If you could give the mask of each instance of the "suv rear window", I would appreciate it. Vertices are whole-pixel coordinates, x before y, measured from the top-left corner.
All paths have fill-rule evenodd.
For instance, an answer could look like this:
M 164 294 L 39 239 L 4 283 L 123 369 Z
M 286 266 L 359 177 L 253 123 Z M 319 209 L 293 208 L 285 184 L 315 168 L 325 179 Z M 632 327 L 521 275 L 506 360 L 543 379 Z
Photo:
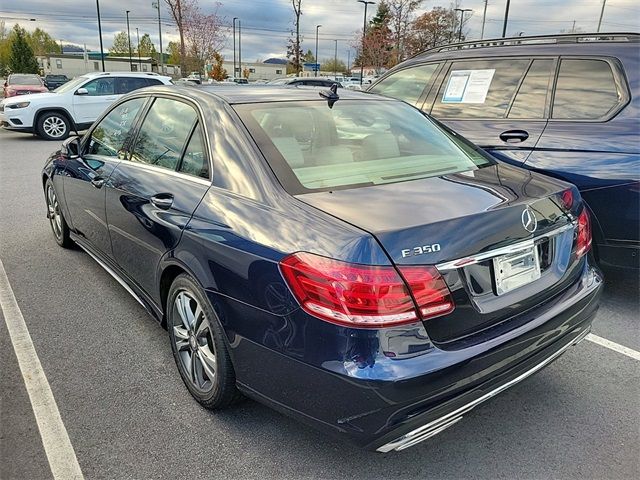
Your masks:
M 432 113 L 436 118 L 505 118 L 509 106 L 518 86 L 530 63 L 530 59 L 494 59 L 490 60 L 460 61 L 454 62 L 438 94 Z
M 398 182 L 473 170 L 493 163 L 480 151 L 439 127 L 419 111 L 401 102 L 378 100 L 363 101 L 339 100 L 330 109 L 325 101 L 290 102 L 240 105 L 236 108 L 282 184 L 289 193 L 296 194 L 320 190 L 331 190 Z
M 420 98 L 423 92 L 432 79 L 439 65 L 440 64 L 434 63 L 407 68 L 399 71 L 385 78 L 370 88 L 369 91 L 391 97 L 398 98 L 402 100 L 415 105 Z
M 555 91 L 552 118 L 559 119 L 597 119 L 605 116 L 619 105 L 619 96 L 612 70 L 608 62 L 594 59 L 562 59 Z

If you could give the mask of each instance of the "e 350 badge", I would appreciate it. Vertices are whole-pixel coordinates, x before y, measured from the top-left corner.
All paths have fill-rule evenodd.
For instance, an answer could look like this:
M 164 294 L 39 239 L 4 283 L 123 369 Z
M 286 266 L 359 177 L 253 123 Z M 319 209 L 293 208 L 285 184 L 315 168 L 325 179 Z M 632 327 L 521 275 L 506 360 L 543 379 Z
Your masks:
M 434 243 L 436 244 L 424 245 L 406 249 L 402 249 L 401 252 L 403 258 L 439 252 L 441 249 L 440 243 Z

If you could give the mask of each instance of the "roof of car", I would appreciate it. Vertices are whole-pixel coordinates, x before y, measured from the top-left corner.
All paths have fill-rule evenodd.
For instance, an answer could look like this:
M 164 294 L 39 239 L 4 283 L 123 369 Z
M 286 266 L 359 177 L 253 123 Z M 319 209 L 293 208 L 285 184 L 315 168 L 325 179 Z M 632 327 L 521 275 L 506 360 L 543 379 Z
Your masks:
M 183 87 L 178 85 L 170 86 L 156 86 L 145 89 L 146 92 L 178 92 L 184 95 L 197 99 L 204 95 L 220 99 L 229 104 L 263 103 L 274 102 L 324 100 L 319 94 L 322 91 L 327 91 L 327 87 L 290 86 L 256 85 L 234 85 L 225 86 L 205 85 L 195 88 Z M 344 89 L 339 89 L 338 94 L 341 99 L 375 99 L 387 101 L 399 101 L 390 98 L 368 93 L 361 92 Z
M 158 78 L 171 78 L 154 72 L 141 72 L 119 71 L 114 72 L 96 72 L 86 73 L 80 76 L 89 78 L 115 76 L 126 76 L 139 77 L 141 76 L 146 77 L 146 76 Z

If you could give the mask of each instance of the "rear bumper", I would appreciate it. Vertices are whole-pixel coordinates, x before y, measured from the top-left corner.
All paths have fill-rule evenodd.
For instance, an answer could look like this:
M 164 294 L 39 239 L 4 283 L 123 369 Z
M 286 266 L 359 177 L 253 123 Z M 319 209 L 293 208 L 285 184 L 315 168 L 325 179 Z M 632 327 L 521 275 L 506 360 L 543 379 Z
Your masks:
M 237 335 L 230 339 L 239 387 L 250 396 L 326 432 L 346 438 L 362 447 L 383 452 L 402 449 L 428 438 L 456 422 L 471 409 L 540 370 L 585 336 L 597 311 L 603 280 L 600 272 L 585 262 L 583 272 L 579 280 L 565 292 L 537 309 L 531 321 L 500 336 L 468 347 L 455 350 L 443 350 L 433 345 L 412 355 L 389 357 L 383 337 L 360 336 L 353 331 L 347 333 L 341 360 L 327 355 L 323 361 L 310 362 L 304 358 L 309 349 L 324 341 L 324 351 L 339 340 L 318 337 L 309 323 L 304 327 L 309 333 L 305 345 L 297 345 L 301 354 L 296 358 Z M 408 345 L 417 338 L 407 334 L 394 339 Z

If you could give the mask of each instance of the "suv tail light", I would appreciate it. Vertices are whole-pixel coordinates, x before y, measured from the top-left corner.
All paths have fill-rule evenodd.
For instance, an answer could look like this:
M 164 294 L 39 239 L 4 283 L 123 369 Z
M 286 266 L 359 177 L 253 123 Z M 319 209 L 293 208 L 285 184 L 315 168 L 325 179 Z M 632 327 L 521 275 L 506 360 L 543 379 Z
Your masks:
M 592 240 L 592 234 L 589 214 L 586 207 L 583 207 L 582 211 L 578 217 L 578 221 L 576 239 L 576 256 L 579 258 L 588 252 L 591 246 Z
M 447 286 L 437 270 L 433 267 L 402 267 L 401 272 L 405 281 L 393 266 L 371 266 L 348 263 L 302 252 L 288 256 L 280 262 L 280 269 L 293 294 L 306 312 L 329 322 L 352 327 L 377 328 L 395 325 L 413 323 L 419 320 L 448 313 L 454 308 Z M 416 309 L 416 303 L 419 307 L 420 315 Z

